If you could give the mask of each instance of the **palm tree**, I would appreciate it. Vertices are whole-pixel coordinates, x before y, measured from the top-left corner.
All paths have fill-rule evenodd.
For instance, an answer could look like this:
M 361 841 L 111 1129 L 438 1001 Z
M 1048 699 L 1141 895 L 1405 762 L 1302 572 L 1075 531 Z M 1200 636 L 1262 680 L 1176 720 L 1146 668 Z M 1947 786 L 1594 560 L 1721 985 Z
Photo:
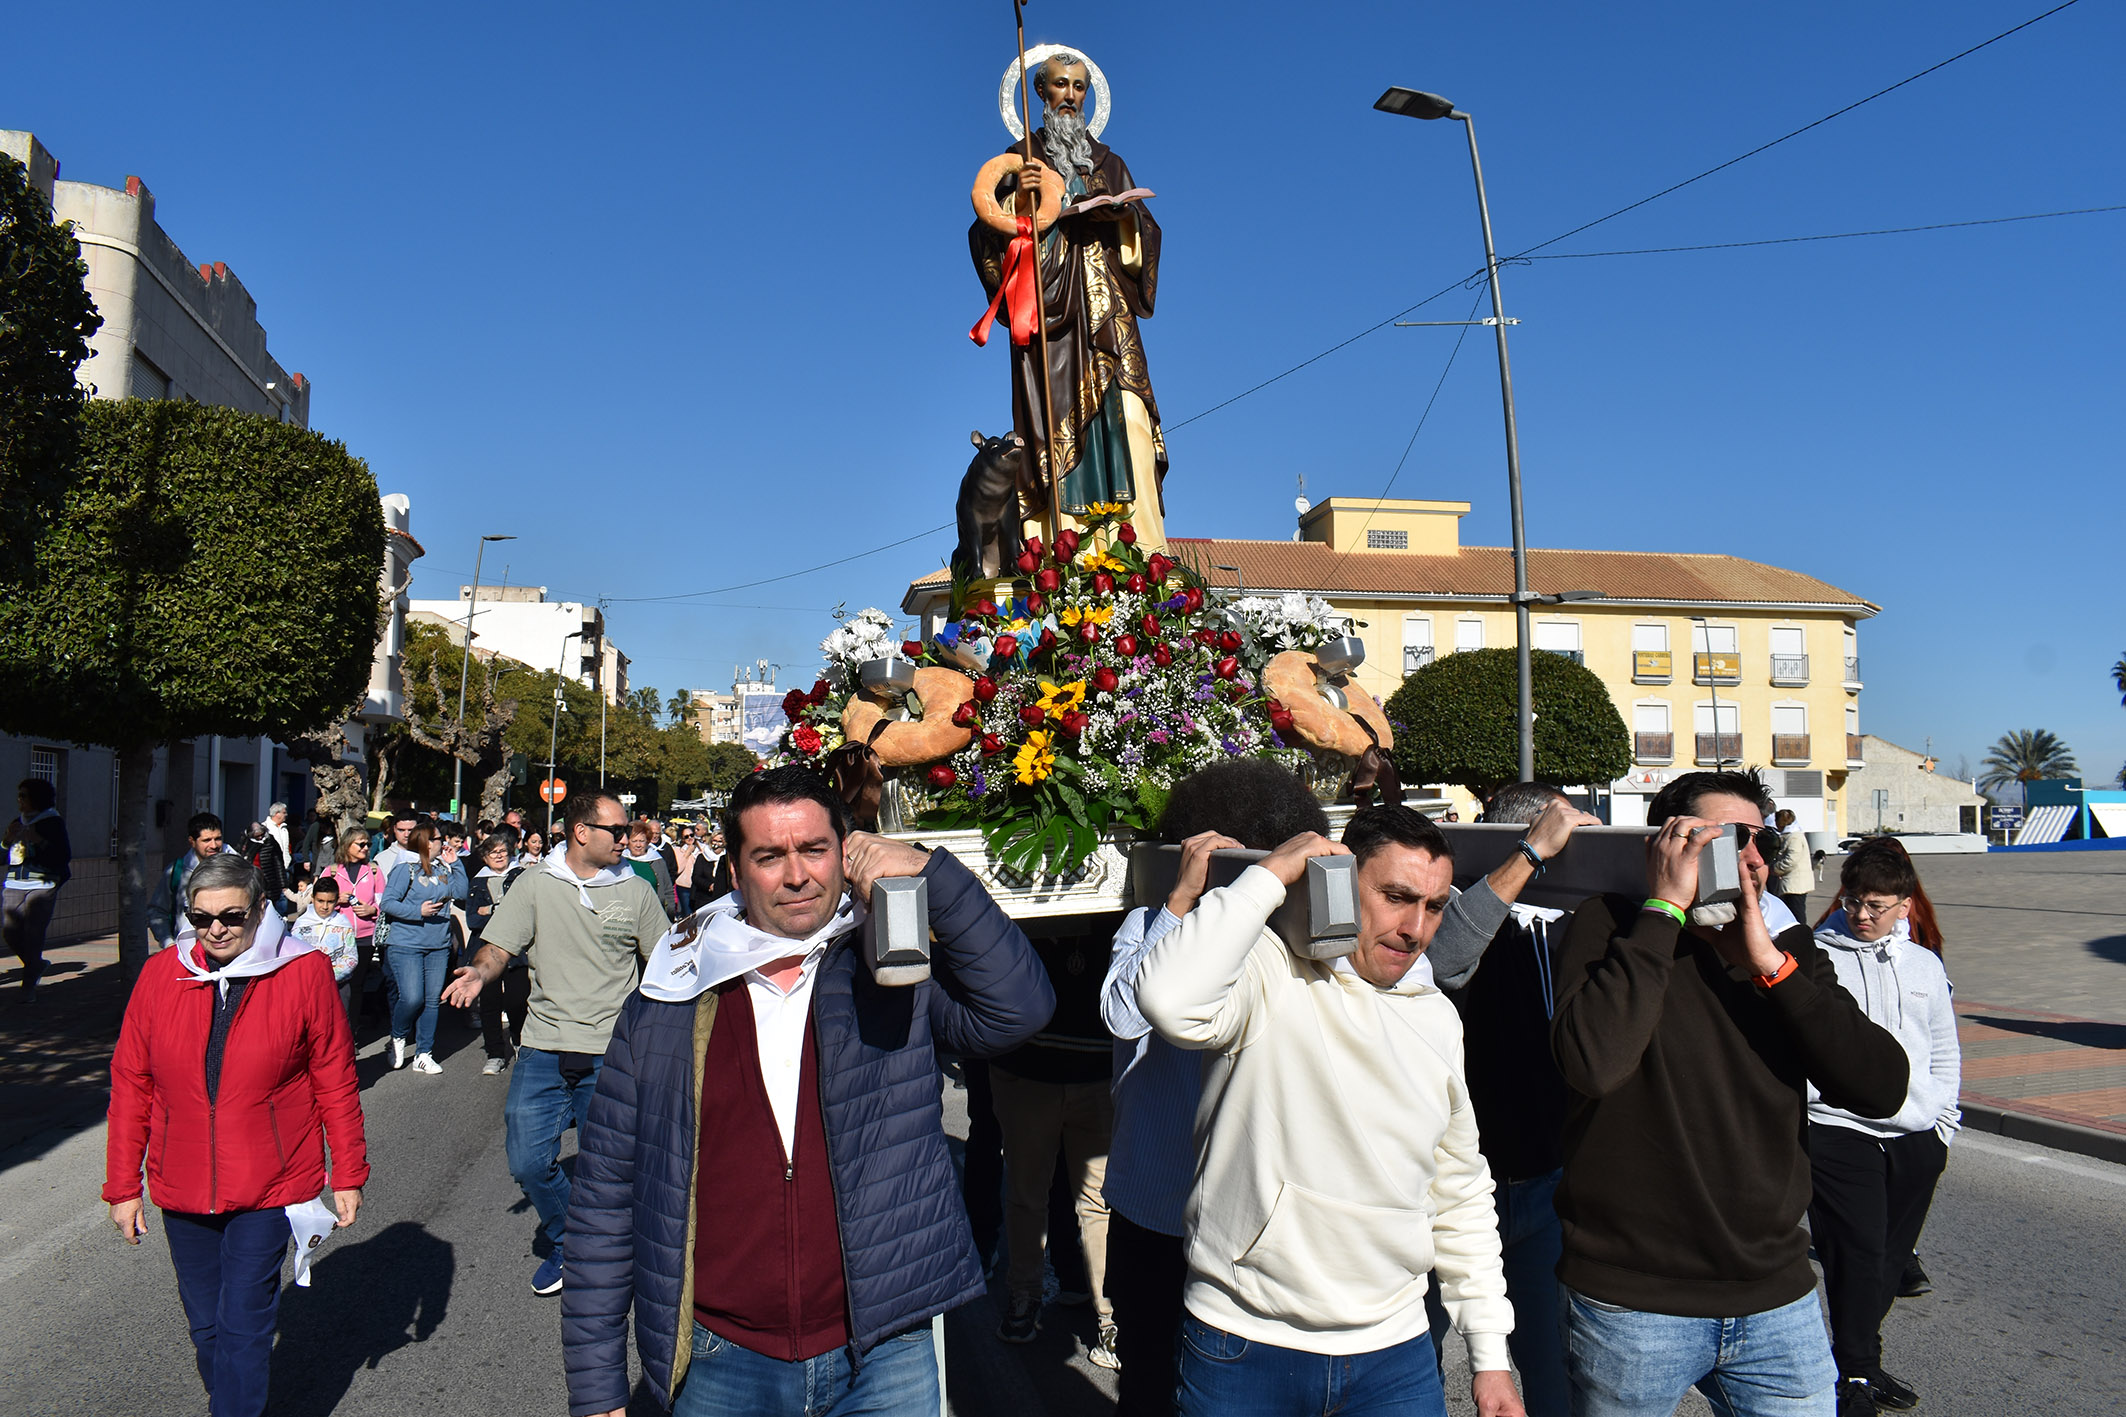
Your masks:
M 1983 771 L 1978 784 L 1982 789 L 1999 790 L 2011 784 L 2076 775 L 2078 769 L 2072 754 L 2057 736 L 2046 730 L 2017 730 L 2006 734 L 1990 749 L 1981 764 Z
M 2112 668 L 2112 674 L 2116 685 L 2120 691 L 2122 706 L 2126 706 L 2126 655 L 2122 655 Z

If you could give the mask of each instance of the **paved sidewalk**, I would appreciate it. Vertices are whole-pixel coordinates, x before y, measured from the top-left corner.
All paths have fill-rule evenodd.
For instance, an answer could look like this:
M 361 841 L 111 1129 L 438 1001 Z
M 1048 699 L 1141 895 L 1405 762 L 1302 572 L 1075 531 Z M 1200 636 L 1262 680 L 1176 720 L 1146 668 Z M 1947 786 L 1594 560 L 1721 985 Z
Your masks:
M 1959 999 L 1957 1005 L 1963 1060 L 1963 1103 L 1966 1125 L 2114 1161 L 2126 1162 L 2126 1025 Z

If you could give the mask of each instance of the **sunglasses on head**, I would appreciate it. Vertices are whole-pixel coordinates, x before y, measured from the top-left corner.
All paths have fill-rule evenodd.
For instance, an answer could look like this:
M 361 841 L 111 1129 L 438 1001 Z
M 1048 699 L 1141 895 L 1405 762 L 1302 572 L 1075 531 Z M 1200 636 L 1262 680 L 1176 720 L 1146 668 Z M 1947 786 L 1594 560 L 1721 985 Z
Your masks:
M 205 911 L 188 909 L 184 912 L 185 917 L 197 933 L 204 933 L 217 922 L 226 928 L 233 930 L 242 928 L 250 917 L 250 908 L 231 908 L 217 914 Z

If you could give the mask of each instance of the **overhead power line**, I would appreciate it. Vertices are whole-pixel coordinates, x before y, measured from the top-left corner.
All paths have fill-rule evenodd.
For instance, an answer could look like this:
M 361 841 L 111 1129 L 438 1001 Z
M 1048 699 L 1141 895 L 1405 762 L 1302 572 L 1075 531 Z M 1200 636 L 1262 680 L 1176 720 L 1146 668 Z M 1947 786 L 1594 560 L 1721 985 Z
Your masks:
M 1626 214 L 1763 153 L 1932 74 L 2075 5 L 2080 0 L 2065 0 L 2060 4 L 1888 86 L 1736 156 L 1506 258 L 1502 262 L 1530 257 L 1536 252 Z M 1215 405 L 1164 427 L 1169 434 L 1275 384 L 1383 328 L 1465 284 L 1471 277 L 1463 277 L 1426 298 Z M 1482 267 L 1474 275 L 1486 274 Z
M 1889 228 L 1655 248 L 1644 248 L 1522 256 L 1511 259 L 1530 262 L 1538 261 L 1693 252 L 1836 240 L 2003 224 L 2077 215 L 2125 211 L 2126 203 L 2067 210 Z
M 694 600 L 788 580 L 845 564 L 952 529 L 954 524 L 946 523 L 901 539 L 799 570 L 728 586 L 693 592 L 645 597 L 611 597 L 608 604 L 668 603 Z

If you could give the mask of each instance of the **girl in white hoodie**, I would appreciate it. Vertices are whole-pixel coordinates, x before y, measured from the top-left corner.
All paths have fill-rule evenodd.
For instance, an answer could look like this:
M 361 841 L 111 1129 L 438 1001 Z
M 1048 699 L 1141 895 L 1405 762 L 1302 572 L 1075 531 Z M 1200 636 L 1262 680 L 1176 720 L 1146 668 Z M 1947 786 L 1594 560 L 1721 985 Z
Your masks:
M 1840 1374 L 1839 1417 L 1911 1408 L 1918 1394 L 1882 1369 L 1880 1328 L 1926 1217 L 1953 1133 L 1959 1128 L 1960 1056 L 1956 1022 L 1934 912 L 1904 847 L 1884 837 L 1860 846 L 1843 863 L 1838 907 L 1817 927 L 1816 936 L 1846 989 L 1873 1022 L 1898 1038 L 1907 1055 L 1910 1079 L 1904 1106 L 1888 1119 L 1869 1119 L 1829 1106 L 1811 1088 L 1808 1115 L 1814 1195 L 1810 1208 L 1811 1232 L 1825 1275 L 1834 1355 Z

